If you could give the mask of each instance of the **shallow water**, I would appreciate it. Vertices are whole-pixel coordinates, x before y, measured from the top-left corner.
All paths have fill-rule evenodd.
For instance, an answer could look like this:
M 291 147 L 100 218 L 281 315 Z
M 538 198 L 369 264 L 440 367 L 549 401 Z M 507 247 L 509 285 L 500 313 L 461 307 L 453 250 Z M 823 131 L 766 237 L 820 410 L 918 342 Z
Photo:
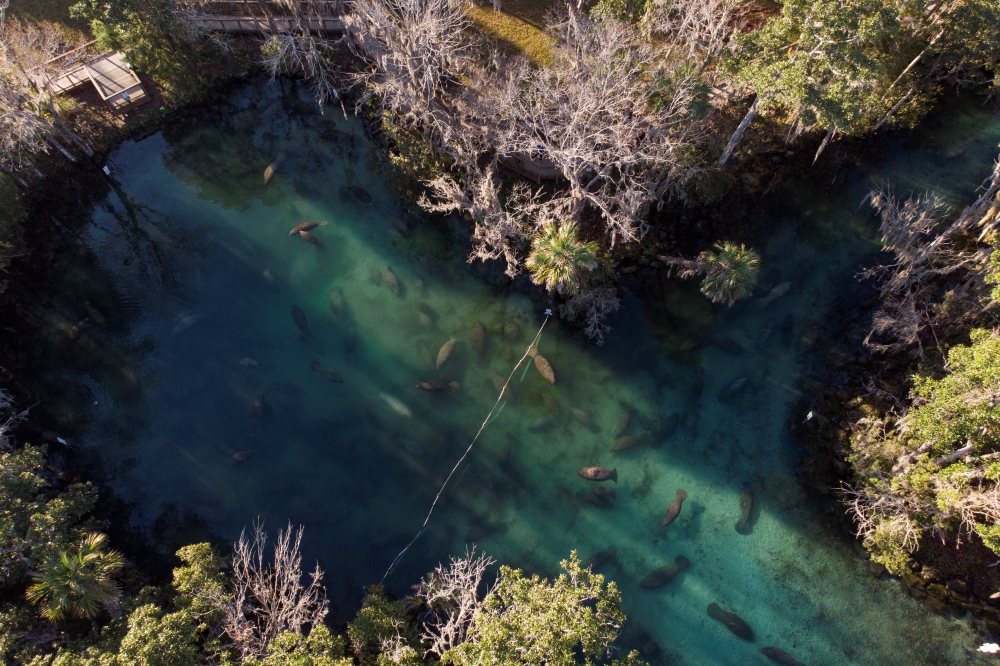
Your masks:
M 115 189 L 92 215 L 80 261 L 55 292 L 65 320 L 53 334 L 52 384 L 61 386 L 66 414 L 86 414 L 92 425 L 75 445 L 95 453 L 116 476 L 115 489 L 140 507 L 135 520 L 149 525 L 167 506 L 196 513 L 217 533 L 230 540 L 259 516 L 273 530 L 289 521 L 306 525 L 306 552 L 326 570 L 335 609 L 346 614 L 366 584 L 374 583 L 422 523 L 433 495 L 497 398 L 493 375 L 506 377 L 543 321 L 526 295 L 491 286 L 497 275 L 465 262 L 467 229 L 455 218 L 407 228 L 408 217 L 393 201 L 360 123 L 330 109 L 324 116 L 286 84 L 250 86 L 207 116 L 121 148 L 111 158 Z M 618 555 L 598 569 L 620 585 L 630 620 L 623 642 L 661 664 L 769 663 L 757 649 L 775 644 L 806 664 L 950 664 L 971 662 L 977 638 L 966 623 L 937 618 L 903 595 L 896 580 L 873 580 L 850 540 L 824 520 L 795 480 L 795 460 L 804 453 L 787 436 L 786 421 L 809 363 L 808 342 L 838 302 L 857 298 L 856 266 L 876 249 L 873 218 L 861 202 L 874 181 L 906 192 L 931 186 L 958 202 L 969 199 L 995 157 L 1000 123 L 978 107 L 964 107 L 909 141 L 893 144 L 885 165 L 857 169 L 834 185 L 802 181 L 778 188 L 777 205 L 751 212 L 771 234 L 762 242 L 765 283 L 793 282 L 790 292 L 763 309 L 750 302 L 728 309 L 713 308 L 692 286 L 665 281 L 627 298 L 604 347 L 594 348 L 551 319 L 538 346 L 558 378 L 551 387 L 530 364 L 514 375 L 509 399 L 449 486 L 427 530 L 386 582 L 401 595 L 425 572 L 473 542 L 501 562 L 550 575 L 573 548 L 585 559 L 613 544 Z M 588 464 L 617 469 L 613 507 L 595 505 L 589 483 L 575 473 Z M 757 636 L 754 645 L 737 639 L 704 611 L 713 601 L 745 618 Z M 681 554 L 693 564 L 665 588 L 642 589 L 641 579 Z M 612 454 L 613 434 L 625 410 L 633 414 L 624 435 L 644 435 L 655 445 Z M 107 322 L 88 328 L 75 344 L 64 339 L 87 297 Z M 758 501 L 750 534 L 736 533 L 740 491 L 752 484 Z M 323 250 L 287 234 L 306 219 L 329 222 L 313 230 Z M 689 493 L 677 521 L 664 529 L 660 519 L 679 487 Z M 424 393 L 414 386 L 427 380 L 460 382 L 458 392 Z M 485 351 L 474 351 L 469 333 L 477 320 L 488 330 Z M 250 405 L 262 393 L 274 411 L 255 425 Z M 312 337 L 304 342 L 293 320 L 292 306 L 302 307 Z M 453 336 L 458 344 L 440 369 L 432 368 L 439 349 Z M 331 383 L 309 368 L 314 361 L 341 374 L 344 383 Z M 735 354 L 707 341 L 720 333 L 746 350 Z M 747 385 L 728 402 L 718 396 L 742 376 Z M 387 266 L 399 282 L 398 296 L 387 286 Z M 331 292 L 341 295 L 343 310 L 331 308 Z M 515 321 L 519 335 L 502 332 Z M 232 457 L 253 452 L 238 466 Z

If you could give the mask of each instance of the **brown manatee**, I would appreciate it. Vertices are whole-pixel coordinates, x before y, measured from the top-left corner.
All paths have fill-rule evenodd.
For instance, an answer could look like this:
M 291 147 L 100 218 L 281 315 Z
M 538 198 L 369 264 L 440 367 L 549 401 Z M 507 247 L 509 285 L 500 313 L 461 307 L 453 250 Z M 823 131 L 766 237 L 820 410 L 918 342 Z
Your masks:
M 617 555 L 617 550 L 615 546 L 611 546 L 595 553 L 591 557 L 584 566 L 588 568 L 596 569 L 609 561 L 616 559 Z
M 349 189 L 352 194 L 360 201 L 369 205 L 372 201 L 372 196 L 364 189 L 358 186 L 350 186 Z
M 689 496 L 686 491 L 682 489 L 677 489 L 675 499 L 669 504 L 663 517 L 662 526 L 666 526 L 672 523 L 677 517 L 681 510 L 683 501 Z
M 435 360 L 431 351 L 426 341 L 421 339 L 417 342 L 416 346 L 419 358 L 425 367 L 432 370 L 435 366 Z
M 776 647 L 769 646 L 760 649 L 761 654 L 776 662 L 785 666 L 806 666 L 800 662 L 799 662 L 786 652 Z
M 604 467 L 594 467 L 585 467 L 576 473 L 589 481 L 606 481 L 610 479 L 618 484 L 618 469 L 608 469 Z
M 613 452 L 624 452 L 639 447 L 649 445 L 652 440 L 648 433 L 636 436 L 625 436 L 617 438 L 613 443 L 610 450 Z
M 681 555 L 676 557 L 673 564 L 660 567 L 647 576 L 641 583 L 641 587 L 646 588 L 656 588 L 664 586 L 670 583 L 676 576 L 680 572 L 690 567 L 690 561 L 685 557 Z
M 716 603 L 712 603 L 707 607 L 707 612 L 709 616 L 725 625 L 729 630 L 737 636 L 750 642 L 754 641 L 753 633 L 749 625 L 741 618 L 735 614 L 721 609 Z
M 391 268 L 387 266 L 381 273 L 381 277 L 384 284 L 392 293 L 398 297 L 401 295 L 401 288 L 399 280 Z
M 318 361 L 312 361 L 310 364 L 310 369 L 320 374 L 325 379 L 334 383 L 343 383 L 344 381 L 343 377 L 337 372 L 323 366 Z
M 534 364 L 540 375 L 552 385 L 555 385 L 556 381 L 553 368 L 549 362 L 541 355 L 536 351 L 532 354 Z
M 304 231 L 308 232 L 317 227 L 326 225 L 329 223 L 325 221 L 318 222 L 310 221 L 301 223 L 293 228 L 289 233 L 289 236 L 294 236 Z
M 235 466 L 247 461 L 253 454 L 255 450 L 250 449 L 242 451 L 235 453 L 232 457 L 232 464 Z
M 742 535 L 749 535 L 752 529 L 752 517 L 755 501 L 755 496 L 753 486 L 748 486 L 742 490 L 739 500 L 740 510 L 740 517 L 735 526 L 735 530 Z
M 452 337 L 441 347 L 437 355 L 435 367 L 439 370 L 445 362 L 446 362 L 454 350 L 457 340 Z
M 324 246 L 315 235 L 307 231 L 301 231 L 299 234 L 301 238 L 302 238 L 312 245 L 319 249 L 323 249 Z
M 596 486 L 592 488 L 593 494 L 598 496 L 612 499 L 616 499 L 616 492 L 613 490 L 603 486 Z
M 329 298 L 330 308 L 335 317 L 339 318 L 346 314 L 346 305 L 342 294 L 339 289 L 336 289 L 331 291 Z
M 297 305 L 293 305 L 292 310 L 292 314 L 293 320 L 300 332 L 300 337 L 304 342 L 309 340 L 311 337 L 311 332 L 310 332 L 304 311 Z
M 417 384 L 417 388 L 424 391 L 431 392 L 458 391 L 461 387 L 458 381 L 428 381 Z
M 630 410 L 625 410 L 620 416 L 612 432 L 612 437 L 616 439 L 623 436 L 630 424 L 632 415 Z

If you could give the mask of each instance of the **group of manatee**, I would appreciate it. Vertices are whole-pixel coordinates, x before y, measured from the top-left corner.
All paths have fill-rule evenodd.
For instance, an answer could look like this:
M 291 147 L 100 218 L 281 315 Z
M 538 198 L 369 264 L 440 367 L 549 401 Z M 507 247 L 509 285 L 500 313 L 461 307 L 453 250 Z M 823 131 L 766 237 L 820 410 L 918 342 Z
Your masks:
M 640 586 L 647 589 L 661 588 L 672 582 L 677 575 L 691 566 L 691 560 L 680 554 L 672 563 L 657 568 L 641 581 Z M 751 642 L 755 640 L 752 630 L 747 622 L 734 613 L 724 610 L 714 602 L 707 607 L 708 615 L 722 624 L 738 637 Z M 739 517 L 733 528 L 741 535 L 750 534 L 752 527 L 752 519 L 756 497 L 753 486 L 745 486 L 739 495 Z M 618 471 L 598 466 L 588 466 L 579 470 L 578 475 L 587 480 L 597 482 L 610 481 L 618 483 Z M 661 523 L 663 527 L 669 526 L 680 515 L 684 501 L 689 497 L 685 489 L 677 488 L 673 499 L 666 508 Z M 761 649 L 761 654 L 778 663 L 788 666 L 804 666 L 786 652 L 777 647 L 769 646 Z M 614 546 L 594 554 L 587 564 L 595 569 L 618 555 Z M 602 498 L 615 498 L 615 492 L 603 486 L 595 486 L 592 493 Z M 616 432 L 627 427 L 628 415 L 619 420 Z

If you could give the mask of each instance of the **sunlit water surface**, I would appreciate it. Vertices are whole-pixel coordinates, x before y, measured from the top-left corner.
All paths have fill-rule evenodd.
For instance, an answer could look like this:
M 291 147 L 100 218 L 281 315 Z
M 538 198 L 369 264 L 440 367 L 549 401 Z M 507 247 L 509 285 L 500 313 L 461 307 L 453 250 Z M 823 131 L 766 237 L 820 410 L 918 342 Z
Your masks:
M 323 566 L 339 617 L 351 611 L 365 584 L 375 583 L 424 520 L 430 501 L 497 397 L 496 378 L 507 376 L 543 320 L 525 294 L 492 285 L 497 273 L 466 264 L 468 227 L 457 219 L 417 225 L 404 237 L 408 218 L 388 192 L 359 121 L 328 109 L 325 116 L 285 84 L 250 86 L 201 119 L 121 147 L 110 160 L 115 186 L 88 226 L 86 259 L 65 276 L 65 318 L 76 321 L 82 297 L 107 319 L 62 352 L 51 381 L 62 385 L 73 412 L 85 412 L 93 424 L 78 445 L 96 453 L 115 474 L 118 493 L 139 505 L 137 520 L 151 522 L 168 506 L 196 513 L 218 534 L 230 540 L 260 516 L 273 531 L 289 521 L 306 526 L 305 550 Z M 966 623 L 938 618 L 901 593 L 898 581 L 874 579 L 844 532 L 825 526 L 795 479 L 795 460 L 804 453 L 788 438 L 786 421 L 809 356 L 800 350 L 844 293 L 852 292 L 858 261 L 876 248 L 873 217 L 861 203 L 872 183 L 888 183 L 904 193 L 930 187 L 960 202 L 968 200 L 994 158 L 1000 124 L 983 110 L 962 108 L 907 146 L 896 145 L 882 168 L 853 173 L 829 195 L 827 182 L 786 185 L 781 210 L 753 211 L 778 232 L 760 241 L 766 286 L 792 281 L 791 291 L 764 309 L 748 302 L 728 310 L 713 307 L 690 286 L 663 279 L 660 294 L 627 295 L 604 348 L 587 344 L 553 319 L 538 346 L 555 370 L 553 387 L 531 365 L 516 373 L 505 406 L 453 480 L 424 535 L 386 582 L 399 595 L 438 562 L 474 543 L 499 561 L 551 576 L 573 548 L 585 559 L 613 545 L 618 554 L 598 568 L 622 589 L 629 622 L 623 641 L 657 664 L 769 664 L 757 649 L 776 644 L 805 664 L 953 664 L 970 662 L 977 638 Z M 617 469 L 616 498 L 603 507 L 576 471 L 591 464 Z M 749 622 L 757 642 L 743 642 L 705 613 L 713 601 Z M 641 589 L 643 577 L 682 554 L 692 565 L 664 588 Z M 622 435 L 646 435 L 653 444 L 617 454 L 608 450 L 624 411 L 633 415 Z M 740 491 L 750 485 L 758 503 L 749 535 L 736 532 Z M 660 519 L 679 487 L 689 495 L 677 520 L 664 529 Z M 329 222 L 313 230 L 323 250 L 288 232 L 308 220 Z M 459 390 L 428 394 L 415 388 L 422 381 L 459 381 Z M 293 305 L 302 308 L 312 337 L 303 342 L 292 316 Z M 263 394 L 274 412 L 254 423 L 250 405 Z M 746 350 L 735 354 L 707 341 L 724 334 Z M 470 336 L 476 321 L 487 329 L 485 347 L 476 352 Z M 438 351 L 453 336 L 458 344 L 439 370 L 434 367 Z M 313 361 L 342 375 L 343 383 L 332 383 L 310 368 Z M 741 376 L 747 387 L 726 402 L 718 396 Z

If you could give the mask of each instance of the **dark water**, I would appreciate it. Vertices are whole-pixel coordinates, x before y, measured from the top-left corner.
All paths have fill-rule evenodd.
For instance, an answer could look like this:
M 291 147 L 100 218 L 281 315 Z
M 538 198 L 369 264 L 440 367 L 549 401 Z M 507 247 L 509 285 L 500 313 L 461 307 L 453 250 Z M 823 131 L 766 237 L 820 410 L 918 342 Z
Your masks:
M 140 507 L 136 521 L 149 524 L 169 505 L 198 515 L 217 533 L 231 540 L 259 516 L 274 530 L 289 520 L 306 525 L 306 553 L 325 568 L 335 605 L 347 610 L 418 529 L 434 493 L 496 400 L 495 376 L 506 377 L 543 321 L 526 296 L 488 285 L 464 260 L 468 230 L 457 220 L 417 226 L 405 237 L 406 219 L 385 186 L 359 122 L 328 110 L 326 117 L 285 86 L 250 86 L 205 118 L 123 147 L 112 156 L 115 190 L 91 216 L 81 262 L 63 278 L 64 323 L 53 329 L 52 385 L 59 385 L 66 416 L 85 414 L 93 425 L 75 445 L 94 453 L 117 475 L 116 489 Z M 861 203 L 871 183 L 887 183 L 903 192 L 931 187 L 957 201 L 968 200 L 996 154 L 1000 122 L 977 107 L 963 107 L 907 144 L 895 145 L 884 166 L 855 172 L 835 187 L 808 181 L 785 185 L 778 208 L 753 212 L 777 232 L 759 242 L 767 285 L 791 282 L 790 292 L 764 308 L 751 301 L 726 310 L 712 306 L 691 286 L 665 281 L 639 299 L 629 294 L 603 349 L 586 345 L 552 320 L 538 344 L 558 378 L 551 387 L 531 365 L 515 374 L 511 395 L 444 496 L 430 527 L 386 583 L 400 595 L 437 562 L 475 543 L 500 561 L 550 575 L 573 548 L 584 558 L 613 545 L 618 555 L 599 569 L 621 586 L 630 626 L 625 640 L 661 664 L 767 663 L 758 648 L 776 644 L 807 664 L 952 664 L 969 662 L 977 639 L 968 624 L 935 617 L 901 593 L 897 581 L 872 579 L 850 540 L 824 525 L 795 480 L 795 461 L 802 453 L 787 436 L 786 421 L 809 355 L 800 353 L 853 284 L 858 261 L 877 248 L 872 217 Z M 617 469 L 616 499 L 602 506 L 576 470 L 591 464 Z M 754 628 L 756 644 L 740 641 L 704 612 L 711 601 L 739 614 Z M 641 589 L 642 578 L 680 554 L 693 563 L 667 587 Z M 85 297 L 107 322 L 89 327 L 76 343 L 66 339 Z M 740 491 L 752 484 L 758 501 L 749 535 L 736 532 Z M 612 454 L 613 433 L 626 410 L 632 416 L 622 435 L 645 435 L 650 445 Z M 660 519 L 679 487 L 689 495 L 677 520 L 664 529 Z M 307 219 L 329 223 L 313 230 L 323 250 L 288 232 Z M 426 394 L 414 385 L 428 381 L 459 381 L 461 390 Z M 250 405 L 262 393 L 273 413 L 254 424 Z M 476 321 L 488 332 L 484 350 L 476 352 L 469 337 Z M 303 342 L 291 313 L 300 306 L 312 336 Z M 439 349 L 453 336 L 456 348 L 440 369 L 433 368 Z M 314 361 L 342 375 L 343 383 L 330 382 L 309 367 Z M 706 341 L 723 334 L 746 351 L 736 353 Z M 723 402 L 719 394 L 741 377 L 745 388 Z M 331 292 L 342 300 L 343 309 L 331 307 Z

